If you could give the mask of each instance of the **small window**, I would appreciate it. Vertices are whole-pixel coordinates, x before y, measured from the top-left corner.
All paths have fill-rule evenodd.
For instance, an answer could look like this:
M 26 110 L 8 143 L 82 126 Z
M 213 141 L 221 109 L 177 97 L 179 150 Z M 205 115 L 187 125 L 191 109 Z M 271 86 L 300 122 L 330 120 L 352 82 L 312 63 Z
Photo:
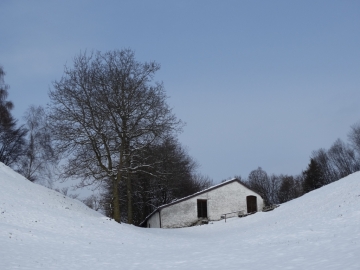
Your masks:
M 198 216 L 200 218 L 207 218 L 207 200 L 199 200 L 201 199 L 197 200 L 197 204 Z

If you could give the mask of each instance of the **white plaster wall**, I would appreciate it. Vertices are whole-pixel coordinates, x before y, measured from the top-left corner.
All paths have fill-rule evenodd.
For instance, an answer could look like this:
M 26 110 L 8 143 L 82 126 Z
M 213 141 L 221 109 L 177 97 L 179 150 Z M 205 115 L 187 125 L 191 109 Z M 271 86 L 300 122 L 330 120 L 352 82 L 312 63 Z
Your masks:
M 149 225 L 150 223 L 150 228 L 160 228 L 160 214 L 159 212 L 155 212 L 148 220 L 147 222 L 147 226 L 149 229 Z
M 199 220 L 197 216 L 197 199 L 207 199 L 207 211 L 209 220 L 220 220 L 222 214 L 238 211 L 243 211 L 246 213 L 247 208 L 246 201 L 246 196 L 253 195 L 257 197 L 257 201 L 258 211 L 261 211 L 263 207 L 263 201 L 261 197 L 238 182 L 236 181 L 204 193 L 173 205 L 161 209 L 161 224 L 163 228 L 174 228 L 190 226 L 197 222 Z

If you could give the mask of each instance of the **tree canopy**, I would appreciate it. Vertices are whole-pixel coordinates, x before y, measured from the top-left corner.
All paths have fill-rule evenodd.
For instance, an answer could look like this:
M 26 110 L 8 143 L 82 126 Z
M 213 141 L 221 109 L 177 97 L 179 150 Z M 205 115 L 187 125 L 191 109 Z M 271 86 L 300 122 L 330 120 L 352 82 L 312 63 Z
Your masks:
M 149 157 L 144 158 L 143 153 L 148 150 L 150 146 L 157 145 L 170 136 L 181 130 L 182 124 L 174 115 L 166 102 L 166 97 L 163 83 L 154 82 L 154 76 L 161 66 L 155 62 L 140 62 L 136 60 L 133 51 L 127 49 L 112 51 L 104 53 L 98 52 L 89 54 L 82 53 L 75 57 L 73 67 L 65 69 L 64 75 L 59 81 L 55 81 L 52 89 L 49 94 L 51 100 L 49 117 L 52 133 L 56 142 L 57 150 L 68 156 L 65 173 L 67 177 L 81 177 L 83 185 L 87 185 L 107 181 L 111 182 L 112 192 L 112 204 L 115 220 L 120 222 L 120 208 L 118 187 L 121 182 L 126 183 L 128 216 L 127 221 L 132 224 L 132 177 L 137 172 L 154 173 L 156 160 Z

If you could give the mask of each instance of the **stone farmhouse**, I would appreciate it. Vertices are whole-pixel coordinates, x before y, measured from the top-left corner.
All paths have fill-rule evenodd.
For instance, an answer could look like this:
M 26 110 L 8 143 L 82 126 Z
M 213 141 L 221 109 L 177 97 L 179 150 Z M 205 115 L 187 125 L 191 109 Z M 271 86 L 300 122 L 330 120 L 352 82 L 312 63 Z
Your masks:
M 258 194 L 247 187 L 239 179 L 232 179 L 194 194 L 165 205 L 160 206 L 147 217 L 139 226 L 150 228 L 178 228 L 191 226 L 206 223 L 213 221 L 219 220 L 225 217 L 231 217 L 253 213 L 258 211 L 262 211 L 264 204 L 262 197 Z

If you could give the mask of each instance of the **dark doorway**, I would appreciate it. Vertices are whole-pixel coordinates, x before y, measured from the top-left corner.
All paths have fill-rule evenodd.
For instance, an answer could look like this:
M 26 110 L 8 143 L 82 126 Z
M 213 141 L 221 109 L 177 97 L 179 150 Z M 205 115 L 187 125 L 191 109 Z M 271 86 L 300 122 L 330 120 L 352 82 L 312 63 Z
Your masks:
M 250 195 L 252 196 L 248 196 L 246 197 L 247 205 L 247 212 L 248 214 L 251 213 L 257 212 L 257 198 L 258 197 Z
M 199 200 L 201 199 L 197 200 L 197 204 L 198 216 L 200 218 L 207 218 L 207 200 Z

